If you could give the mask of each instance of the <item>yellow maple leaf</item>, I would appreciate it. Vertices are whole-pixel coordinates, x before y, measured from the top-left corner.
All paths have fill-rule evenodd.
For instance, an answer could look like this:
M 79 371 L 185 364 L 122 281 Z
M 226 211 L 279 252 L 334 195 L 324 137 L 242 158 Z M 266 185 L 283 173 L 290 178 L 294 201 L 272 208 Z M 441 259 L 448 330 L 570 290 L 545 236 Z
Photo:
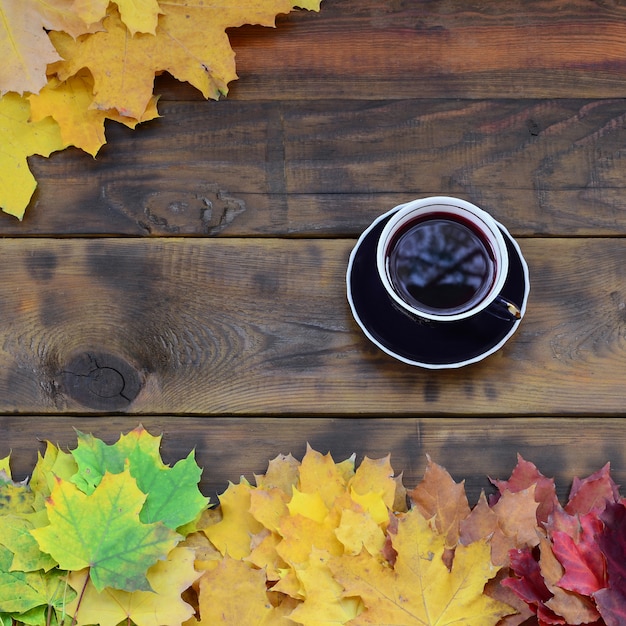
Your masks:
M 252 486 L 242 478 L 239 484 L 230 483 L 225 492 L 219 496 L 222 518 L 221 520 L 202 529 L 205 534 L 214 546 L 219 550 L 222 555 L 228 555 L 237 559 L 241 559 L 250 555 L 251 549 L 251 537 L 262 531 L 263 527 L 250 513 L 251 495 Z
M 322 551 L 314 550 L 306 567 L 297 569 L 296 574 L 303 590 L 304 600 L 289 614 L 289 618 L 295 622 L 304 626 L 322 626 L 343 625 L 358 615 L 362 609 L 360 598 L 343 598 L 343 588 L 334 578 L 328 566 L 330 555 Z
M 488 544 L 484 541 L 457 547 L 451 570 L 444 565 L 445 538 L 437 533 L 417 509 L 413 509 L 399 519 L 397 535 L 391 540 L 398 556 L 393 569 L 363 553 L 359 555 L 334 557 L 329 562 L 329 566 L 337 581 L 343 585 L 345 597 L 360 596 L 366 610 L 349 622 L 350 626 L 389 624 L 436 626 L 492 626 L 504 616 L 514 612 L 509 606 L 483 595 L 484 586 L 498 571 L 490 562 Z
M 148 104 L 156 74 L 167 72 L 182 82 L 188 82 L 201 91 L 205 98 L 218 98 L 228 91 L 228 83 L 236 79 L 234 54 L 225 29 L 246 24 L 274 25 L 276 13 L 288 13 L 294 6 L 293 0 L 253 0 L 243 3 L 238 0 L 206 0 L 199 2 L 192 0 L 163 0 L 159 3 L 161 12 L 154 35 L 140 32 L 133 35 L 112 3 L 103 22 L 105 30 L 75 39 L 63 33 L 49 33 L 55 47 L 64 60 L 51 66 L 51 71 L 56 72 L 60 80 L 65 80 L 84 67 L 88 67 L 94 78 L 94 107 L 105 110 L 116 109 L 124 115 L 140 119 Z
M 297 484 L 300 464 L 291 454 L 287 455 L 280 455 L 269 461 L 266 473 L 261 475 L 255 475 L 255 481 L 258 488 L 270 491 L 273 487 L 280 490 L 290 496 L 292 487 Z
M 328 509 L 332 508 L 335 500 L 346 492 L 347 484 L 354 474 L 354 457 L 341 463 L 335 463 L 330 454 L 323 455 L 307 445 L 307 450 L 302 460 L 299 473 L 299 488 L 302 493 L 319 493 Z
M 391 466 L 390 459 L 390 455 L 379 459 L 372 459 L 365 457 L 356 470 L 354 477 L 350 480 L 350 485 L 353 491 L 357 494 L 365 494 L 373 491 L 381 493 L 383 502 L 389 510 L 393 508 L 396 496 L 397 482 L 394 477 L 394 472 Z
M 0 158 L 0 206 L 4 211 L 21 219 L 37 185 L 36 181 L 28 167 L 27 157 L 35 154 L 47 156 L 54 151 L 64 149 L 68 145 L 63 141 L 58 124 L 53 119 L 48 117 L 38 122 L 29 122 L 30 107 L 27 99 L 11 92 L 0 99 Z
M 65 143 L 79 148 L 95 157 L 99 150 L 106 142 L 104 123 L 106 119 L 113 119 L 132 127 L 141 122 L 158 117 L 156 106 L 156 97 L 152 96 L 149 104 L 141 119 L 123 117 L 116 111 L 107 111 L 91 108 L 92 101 L 93 79 L 88 71 L 84 70 L 62 82 L 53 77 L 39 93 L 29 96 L 32 121 L 40 121 L 51 115 L 59 125 L 62 138 Z
M 194 569 L 195 552 L 190 548 L 176 547 L 168 555 L 166 560 L 157 563 L 148 569 L 147 576 L 153 591 L 138 591 L 130 592 L 108 588 L 98 592 L 90 580 L 86 582 L 88 570 L 69 573 L 69 583 L 79 594 L 75 600 L 66 606 L 65 610 L 70 616 L 74 616 L 73 624 L 80 626 L 95 624 L 102 626 L 115 626 L 123 621 L 131 621 L 137 626 L 160 626 L 165 623 L 170 624 L 180 623 L 190 618 L 194 612 L 193 608 L 182 599 L 181 594 L 202 575 Z
M 123 21 L 132 35 L 138 32 L 154 34 L 160 12 L 158 0 L 113 0 L 117 5 Z M 74 0 L 73 5 L 74 12 L 85 22 L 89 24 L 100 22 L 105 16 L 110 0 Z
M 343 544 L 346 554 L 358 555 L 364 547 L 373 557 L 380 554 L 384 547 L 386 539 L 384 532 L 379 524 L 368 514 L 356 512 L 346 508 L 342 512 L 341 521 L 335 533 L 339 541 Z
M 195 624 L 211 626 L 225 625 L 232 626 L 260 626 L 266 624 L 274 609 L 269 599 L 266 589 L 266 580 L 264 572 L 243 561 L 226 557 L 214 568 L 205 572 L 199 582 L 199 606 L 200 620 L 192 620 Z

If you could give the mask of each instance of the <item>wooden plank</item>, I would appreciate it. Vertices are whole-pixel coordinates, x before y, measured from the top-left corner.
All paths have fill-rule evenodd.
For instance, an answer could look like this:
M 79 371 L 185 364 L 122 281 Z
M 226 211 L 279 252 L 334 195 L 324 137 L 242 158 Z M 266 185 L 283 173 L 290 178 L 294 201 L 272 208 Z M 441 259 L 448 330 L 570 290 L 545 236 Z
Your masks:
M 626 141 L 625 100 L 539 100 L 437 101 L 417 100 L 364 102 L 341 100 L 322 102 L 198 102 L 164 103 L 162 118 L 132 131 L 114 123 L 108 129 L 109 142 L 95 160 L 76 150 L 66 150 L 47 159 L 35 157 L 30 160 L 40 186 L 23 223 L 5 214 L 0 215 L 0 233 L 7 235 L 109 234 L 167 236 L 295 236 L 318 237 L 357 236 L 379 214 L 403 202 L 428 195 L 456 195 L 473 201 L 492 213 L 518 235 L 625 235 L 626 162 L 622 153 Z
M 626 297 L 625 239 L 525 239 L 520 242 L 530 267 L 532 285 L 527 317 L 504 348 L 481 363 L 453 371 L 425 371 L 393 360 L 368 341 L 351 317 L 345 294 L 345 271 L 353 240 L 207 239 L 4 239 L 0 254 L 0 279 L 4 287 L 0 310 L 0 413 L 92 413 L 125 411 L 138 414 L 289 415 L 403 415 L 407 416 L 592 415 L 623 414 L 624 404 Z
M 237 482 L 242 475 L 252 482 L 254 474 L 264 473 L 269 460 L 281 453 L 291 453 L 299 460 L 305 454 L 307 441 L 316 451 L 331 454 L 337 462 L 355 453 L 357 464 L 366 456 L 378 459 L 390 453 L 393 468 L 398 473 L 402 472 L 404 485 L 411 489 L 422 479 L 427 453 L 436 462 L 446 467 L 456 481 L 464 480 L 470 503 L 475 503 L 482 489 L 489 493 L 492 489 L 487 477 L 504 480 L 509 477 L 520 453 L 525 459 L 533 462 L 544 475 L 555 479 L 558 494 L 562 501 L 566 498 L 573 478 L 588 476 L 610 461 L 612 477 L 619 484 L 626 484 L 626 454 L 622 443 L 626 434 L 626 419 L 577 418 L 494 418 L 475 420 L 442 418 L 436 419 L 393 419 L 195 418 L 171 416 L 141 416 L 141 423 L 154 435 L 163 434 L 162 454 L 166 463 L 173 464 L 194 449 L 198 463 L 204 470 L 200 487 L 215 503 L 217 494 L 225 490 L 229 481 Z M 2 416 L 0 420 L 0 459 L 10 452 L 14 478 L 20 481 L 29 475 L 37 459 L 37 451 L 44 452 L 46 440 L 69 450 L 76 447 L 76 429 L 92 434 L 110 443 L 139 424 L 139 420 L 130 417 L 76 418 L 65 416 Z
M 280 18 L 278 30 L 250 27 L 230 30 L 230 35 L 237 57 L 239 80 L 232 85 L 231 97 L 246 99 L 284 99 L 286 93 L 291 98 L 331 98 L 337 96 L 362 99 L 424 97 L 476 98 L 497 97 L 623 97 L 626 78 L 626 17 L 624 8 L 615 3 L 592 4 L 579 0 L 564 5 L 558 0 L 513 0 L 504 4 L 495 0 L 469 5 L 461 0 L 437 2 L 382 3 L 378 0 L 324 0 L 320 13 L 295 12 Z

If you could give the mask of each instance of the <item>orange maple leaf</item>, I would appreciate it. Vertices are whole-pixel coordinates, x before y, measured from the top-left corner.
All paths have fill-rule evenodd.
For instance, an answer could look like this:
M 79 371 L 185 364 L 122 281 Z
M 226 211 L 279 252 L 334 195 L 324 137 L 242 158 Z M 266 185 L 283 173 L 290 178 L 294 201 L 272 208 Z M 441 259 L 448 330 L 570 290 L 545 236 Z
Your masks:
M 435 464 L 427 454 L 427 465 L 422 482 L 414 489 L 408 492 L 410 500 L 426 518 L 434 517 L 438 532 L 445 537 L 446 548 L 452 549 L 457 545 L 460 534 L 460 522 L 470 514 L 470 507 L 465 493 L 464 482 L 456 483 L 444 467 Z

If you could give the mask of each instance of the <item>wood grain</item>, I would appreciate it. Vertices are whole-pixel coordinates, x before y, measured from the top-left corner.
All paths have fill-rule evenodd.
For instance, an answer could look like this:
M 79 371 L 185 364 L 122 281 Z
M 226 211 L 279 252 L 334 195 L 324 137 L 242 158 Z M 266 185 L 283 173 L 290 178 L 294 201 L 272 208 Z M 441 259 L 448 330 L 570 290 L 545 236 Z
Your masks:
M 626 419 L 578 418 L 489 418 L 474 420 L 445 418 L 397 419 L 196 418 L 175 416 L 141 416 L 141 423 L 154 435 L 163 435 L 162 455 L 166 463 L 173 464 L 195 450 L 196 460 L 204 470 L 200 489 L 216 503 L 216 496 L 242 476 L 253 482 L 255 475 L 265 472 L 269 460 L 281 453 L 291 453 L 300 460 L 305 453 L 307 441 L 316 451 L 331 454 L 337 462 L 355 453 L 357 464 L 366 456 L 377 459 L 391 453 L 391 463 L 397 474 L 402 473 L 405 486 L 412 489 L 423 478 L 427 453 L 436 462 L 446 467 L 456 481 L 464 480 L 470 503 L 474 504 L 483 488 L 488 494 L 493 490 L 488 478 L 507 480 L 517 461 L 517 454 L 534 463 L 545 476 L 555 479 L 558 496 L 565 501 L 574 477 L 586 477 L 610 461 L 612 477 L 619 484 L 626 484 L 626 457 L 622 443 L 626 432 Z M 46 440 L 69 450 L 76 447 L 76 429 L 96 436 L 111 444 L 139 423 L 139 418 L 110 416 L 99 418 L 56 416 L 0 416 L 0 430 L 5 434 L 0 444 L 0 458 L 10 452 L 14 478 L 21 480 L 29 475 L 37 459 L 37 451 L 44 452 Z
M 413 2 L 369 0 L 324 0 L 320 14 L 299 12 L 280 18 L 278 30 L 249 27 L 229 31 L 236 52 L 240 80 L 233 84 L 230 97 L 249 99 L 258 97 L 281 100 L 288 97 L 345 98 L 374 99 L 385 98 L 586 97 L 622 97 L 624 93 L 626 60 L 626 10 L 621 3 L 577 0 L 565 4 L 551 0 L 514 0 L 504 3 L 493 0 L 470 4 L 463 2 Z
M 6 214 L 0 215 L 0 233 L 21 236 L 36 235 L 233 236 L 294 236 L 317 237 L 357 236 L 379 214 L 403 202 L 428 195 L 453 195 L 469 199 L 493 214 L 518 236 L 609 236 L 626 234 L 625 100 L 497 100 L 475 101 L 409 99 L 397 101 L 352 101 L 342 100 L 298 102 L 167 102 L 162 107 L 163 118 L 132 130 L 113 124 L 108 129 L 109 142 L 95 160 L 71 148 L 46 159 L 35 157 L 30 161 L 40 186 L 22 224 Z
M 368 341 L 351 317 L 345 294 L 345 270 L 354 240 L 260 239 L 31 239 L 4 239 L 0 254 L 0 279 L 4 287 L 0 311 L 0 412 L 65 413 L 124 411 L 139 414 L 287 415 L 403 415 L 407 416 L 464 415 L 606 415 L 624 410 L 623 374 L 626 369 L 626 270 L 624 264 L 626 239 L 525 239 L 520 242 L 530 267 L 532 286 L 527 316 L 506 347 L 479 364 L 452 371 L 426 371 L 393 360 Z M 133 393 L 123 392 L 125 378 Z

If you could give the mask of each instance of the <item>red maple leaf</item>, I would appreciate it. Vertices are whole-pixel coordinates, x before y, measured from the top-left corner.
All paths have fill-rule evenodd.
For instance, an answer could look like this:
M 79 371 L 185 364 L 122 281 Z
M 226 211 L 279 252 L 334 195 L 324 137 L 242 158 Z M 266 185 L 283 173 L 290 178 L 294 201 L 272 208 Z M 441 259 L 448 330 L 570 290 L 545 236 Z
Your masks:
M 621 626 L 626 624 L 626 506 L 621 503 L 609 503 L 600 517 L 604 525 L 602 532 L 598 538 L 598 545 L 605 558 L 608 577 L 608 588 L 600 590 L 593 595 L 598 609 L 607 626 Z
M 618 502 L 620 499 L 619 489 L 610 476 L 610 465 L 608 462 L 602 469 L 595 473 L 584 479 L 574 478 L 570 492 L 568 503 L 566 504 L 565 509 L 569 514 L 586 514 L 592 511 L 600 513 L 605 509 L 607 502 Z
M 515 576 L 504 579 L 500 585 L 507 587 L 528 604 L 529 608 L 536 614 L 540 625 L 566 625 L 566 621 L 555 613 L 544 604 L 554 596 L 547 587 L 541 572 L 538 560 L 535 556 L 536 551 L 529 548 L 510 550 L 510 567 Z
M 551 535 L 553 552 L 564 568 L 565 573 L 558 583 L 560 587 L 583 595 L 590 596 L 597 591 L 607 586 L 607 579 L 605 561 L 598 543 L 598 539 L 603 529 L 603 523 L 593 511 L 592 513 L 578 517 L 579 523 L 578 531 L 574 537 L 566 532 L 559 530 L 553 531 Z

